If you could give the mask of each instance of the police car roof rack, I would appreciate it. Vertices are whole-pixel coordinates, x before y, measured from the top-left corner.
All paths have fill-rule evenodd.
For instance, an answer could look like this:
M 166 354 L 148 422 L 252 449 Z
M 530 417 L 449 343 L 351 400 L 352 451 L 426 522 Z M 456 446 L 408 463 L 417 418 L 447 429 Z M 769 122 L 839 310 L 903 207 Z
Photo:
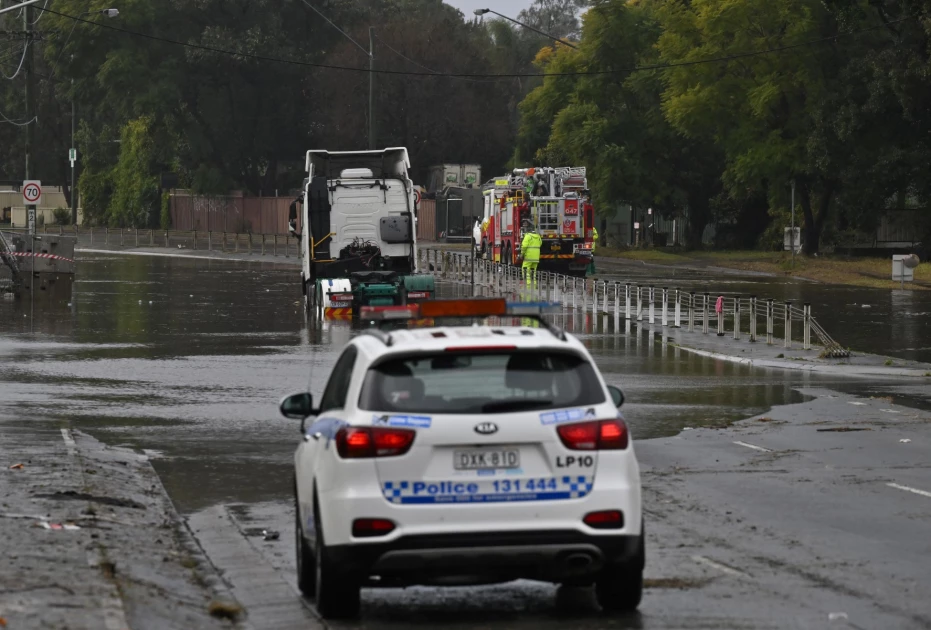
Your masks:
M 531 319 L 537 322 L 559 340 L 566 341 L 567 337 L 562 329 L 546 321 L 543 314 L 557 312 L 562 308 L 558 303 L 544 302 L 508 302 L 503 298 L 462 298 L 433 300 L 400 306 L 361 306 L 360 311 L 360 319 L 372 321 L 377 326 L 386 326 L 405 320 L 450 318 L 491 317 L 517 317 Z M 389 334 L 378 328 L 373 328 L 366 331 L 390 346 L 392 341 Z

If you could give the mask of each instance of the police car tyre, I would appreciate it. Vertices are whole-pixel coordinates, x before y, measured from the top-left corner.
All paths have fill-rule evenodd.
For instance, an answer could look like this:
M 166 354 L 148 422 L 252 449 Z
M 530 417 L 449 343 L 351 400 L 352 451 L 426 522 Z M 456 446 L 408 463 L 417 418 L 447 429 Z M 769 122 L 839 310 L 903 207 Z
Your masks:
M 301 592 L 306 596 L 312 598 L 316 595 L 315 587 L 316 573 L 316 565 L 314 556 L 307 544 L 303 529 L 299 506 L 297 501 L 296 484 L 295 485 L 295 535 L 297 568 L 298 586 Z
M 637 555 L 626 563 L 606 566 L 596 580 L 595 587 L 595 592 L 598 603 L 605 612 L 631 612 L 637 609 L 642 599 L 643 583 L 643 573 L 645 562 L 645 531 L 642 526 Z
M 317 611 L 323 619 L 344 619 L 357 617 L 360 607 L 360 584 L 339 571 L 337 563 L 333 561 L 324 541 L 324 534 L 320 524 L 320 520 L 315 514 L 315 548 L 314 552 L 315 564 L 315 598 Z

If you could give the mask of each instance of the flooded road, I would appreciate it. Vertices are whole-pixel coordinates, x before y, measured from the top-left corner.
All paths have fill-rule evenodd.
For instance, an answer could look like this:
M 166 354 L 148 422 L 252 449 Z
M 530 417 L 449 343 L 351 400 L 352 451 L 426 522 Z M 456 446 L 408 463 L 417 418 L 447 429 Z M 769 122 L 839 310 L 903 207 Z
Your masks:
M 300 293 L 292 267 L 159 257 L 94 255 L 82 259 L 71 305 L 37 300 L 33 322 L 29 303 L 0 302 L 0 359 L 4 366 L 0 379 L 0 420 L 67 421 L 109 443 L 146 451 L 152 458 L 172 498 L 183 513 L 223 502 L 247 502 L 286 499 L 290 495 L 291 457 L 300 426 L 277 415 L 277 403 L 282 395 L 307 387 L 319 397 L 339 350 L 354 333 L 347 322 L 307 321 L 300 306 Z M 623 388 L 629 401 L 624 409 L 636 439 L 673 435 L 686 427 L 718 426 L 803 398 L 794 388 L 831 382 L 812 375 L 787 371 L 758 369 L 705 358 L 648 341 L 643 335 L 598 335 L 580 332 L 609 381 Z
M 890 390 L 881 383 L 748 366 L 701 357 L 637 334 L 592 334 L 583 316 L 571 318 L 571 328 L 590 348 L 607 380 L 625 390 L 628 402 L 624 407 L 642 462 L 649 537 L 647 594 L 641 614 L 618 620 L 599 614 L 590 592 L 522 581 L 500 586 L 448 589 L 366 590 L 361 622 L 328 625 L 332 628 L 457 627 L 466 628 L 752 628 L 813 627 L 837 610 L 866 621 L 858 627 L 923 627 L 931 612 L 914 609 L 909 593 L 923 567 L 914 563 L 926 549 L 924 497 L 888 488 L 891 479 L 914 488 L 931 488 L 925 447 L 909 427 L 927 426 L 927 420 L 882 398 Z M 207 555 L 256 568 L 252 580 L 233 585 L 240 600 L 277 580 L 279 603 L 300 619 L 310 608 L 294 594 L 294 556 L 292 548 L 291 460 L 300 425 L 277 415 L 279 397 L 307 387 L 318 397 L 341 347 L 356 333 L 347 323 L 306 320 L 294 267 L 272 264 L 97 254 L 82 258 L 71 304 L 37 296 L 34 313 L 29 303 L 0 300 L 0 425 L 74 426 L 106 442 L 147 452 L 178 510 L 189 516 L 194 534 L 216 537 Z M 889 536 L 872 528 L 864 513 L 890 514 Z M 765 413 L 772 419 L 725 429 L 730 422 Z M 865 433 L 843 433 L 859 416 L 872 427 Z M 878 399 L 851 402 L 833 394 L 844 391 Z M 266 542 L 258 535 L 266 527 L 280 532 L 280 539 Z M 894 570 L 876 559 L 875 552 L 894 556 Z M 249 619 L 257 628 L 273 626 L 270 617 Z M 885 461 L 889 467 L 875 470 L 863 461 Z M 785 610 L 802 588 L 807 598 Z M 927 403 L 927 394 L 914 390 L 915 401 Z M 794 427 L 799 417 L 813 427 Z M 783 429 L 787 437 L 762 433 Z M 867 447 L 881 454 L 867 459 Z
M 600 271 L 598 278 L 646 286 L 677 288 L 698 293 L 709 292 L 714 298 L 719 292 L 730 295 L 754 296 L 782 301 L 792 301 L 795 306 L 811 303 L 813 317 L 843 346 L 858 351 L 920 361 L 931 362 L 931 291 L 911 290 L 906 282 L 906 290 L 877 289 L 839 285 L 828 285 L 769 275 L 748 275 L 721 269 L 686 269 L 655 265 L 638 265 L 609 260 Z

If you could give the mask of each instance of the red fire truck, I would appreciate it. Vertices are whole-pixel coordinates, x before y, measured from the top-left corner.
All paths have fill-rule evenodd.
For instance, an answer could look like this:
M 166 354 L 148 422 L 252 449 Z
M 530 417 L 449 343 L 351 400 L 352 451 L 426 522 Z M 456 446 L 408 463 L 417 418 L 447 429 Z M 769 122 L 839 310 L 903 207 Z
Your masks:
M 524 220 L 529 220 L 543 238 L 539 269 L 584 277 L 592 259 L 592 245 L 594 213 L 587 184 L 585 167 L 540 167 L 514 170 L 510 176 L 498 178 L 484 186 L 485 216 L 483 221 L 481 250 L 487 259 L 511 265 L 520 264 L 520 244 L 524 234 L 521 228 Z

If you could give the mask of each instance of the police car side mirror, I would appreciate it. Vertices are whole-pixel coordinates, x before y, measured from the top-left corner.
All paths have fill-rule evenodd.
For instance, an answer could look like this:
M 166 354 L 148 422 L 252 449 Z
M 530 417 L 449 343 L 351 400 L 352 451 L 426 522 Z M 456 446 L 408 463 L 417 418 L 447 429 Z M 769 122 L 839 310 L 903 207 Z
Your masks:
M 625 397 L 622 391 L 618 388 L 609 384 L 607 387 L 611 396 L 613 402 L 618 409 L 624 404 Z
M 312 395 L 306 392 L 302 392 L 286 396 L 280 403 L 279 408 L 282 415 L 287 418 L 304 420 L 315 413 Z

